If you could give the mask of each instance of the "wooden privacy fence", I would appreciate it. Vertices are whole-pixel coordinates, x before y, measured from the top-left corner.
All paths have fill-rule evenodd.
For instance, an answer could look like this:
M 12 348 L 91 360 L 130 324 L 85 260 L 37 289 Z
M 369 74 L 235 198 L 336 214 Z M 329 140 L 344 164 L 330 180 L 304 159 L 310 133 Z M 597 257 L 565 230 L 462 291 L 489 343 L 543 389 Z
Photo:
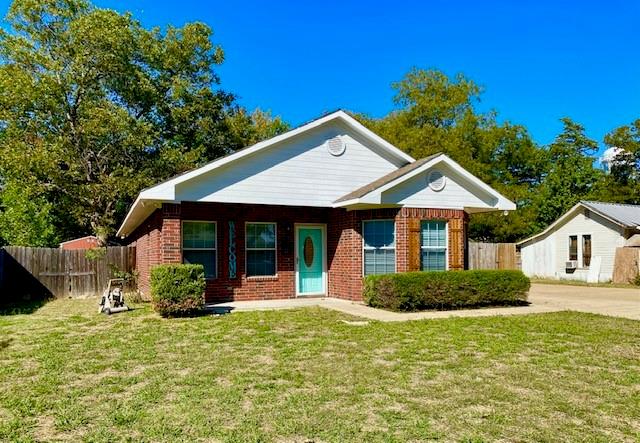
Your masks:
M 520 269 L 520 262 L 515 243 L 494 243 L 468 242 L 469 269 Z
M 616 249 L 612 279 L 612 283 L 618 283 L 627 284 L 633 281 L 640 273 L 640 248 L 632 247 L 620 247 Z
M 75 250 L 66 250 L 54 248 L 39 248 L 10 246 L 0 249 L 0 300 L 9 298 L 26 296 L 35 297 L 49 296 L 58 297 L 86 297 L 101 294 L 115 270 L 131 273 L 135 268 L 135 247 L 108 247 L 104 254 L 99 254 L 94 258 L 88 258 L 85 249 Z

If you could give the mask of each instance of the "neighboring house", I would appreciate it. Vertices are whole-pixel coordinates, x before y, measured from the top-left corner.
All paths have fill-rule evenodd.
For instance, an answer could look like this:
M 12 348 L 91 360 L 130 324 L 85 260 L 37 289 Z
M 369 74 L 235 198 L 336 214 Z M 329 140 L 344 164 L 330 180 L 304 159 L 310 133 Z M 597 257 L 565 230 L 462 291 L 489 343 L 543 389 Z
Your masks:
M 117 233 L 137 247 L 137 264 L 141 291 L 148 295 L 150 267 L 162 263 L 203 263 L 207 279 L 206 301 L 290 298 L 298 296 L 323 295 L 348 299 L 361 299 L 363 275 L 424 269 L 443 270 L 464 269 L 466 260 L 466 228 L 469 214 L 476 212 L 515 210 L 514 204 L 442 153 L 417 161 L 370 131 L 343 111 L 337 111 L 297 128 L 144 190 L 138 196 Z
M 70 240 L 60 243 L 59 247 L 66 250 L 87 249 L 95 248 L 99 246 L 100 242 L 98 238 L 94 236 L 86 236 L 79 238 Z
M 522 270 L 526 275 L 531 276 L 590 281 L 608 281 L 612 279 L 616 248 L 631 245 L 631 238 L 640 233 L 640 206 L 598 202 L 582 201 L 575 206 L 540 233 L 518 243 L 521 253 Z

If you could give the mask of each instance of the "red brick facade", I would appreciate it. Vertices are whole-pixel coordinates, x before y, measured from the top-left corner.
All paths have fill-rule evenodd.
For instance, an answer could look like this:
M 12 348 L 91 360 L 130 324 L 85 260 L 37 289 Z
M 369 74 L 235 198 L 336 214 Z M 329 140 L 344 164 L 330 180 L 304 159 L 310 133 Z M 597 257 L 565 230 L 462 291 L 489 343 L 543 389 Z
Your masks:
M 178 263 L 182 262 L 181 239 L 182 220 L 216 221 L 217 225 L 217 278 L 208 280 L 206 294 L 207 302 L 231 300 L 253 300 L 295 297 L 295 223 L 326 224 L 328 296 L 360 301 L 362 297 L 362 221 L 374 219 L 394 219 L 396 227 L 396 271 L 401 272 L 409 271 L 409 220 L 435 219 L 459 221 L 462 226 L 467 220 L 466 212 L 459 210 L 401 208 L 349 211 L 344 209 L 212 203 L 192 203 L 184 202 L 180 204 L 165 204 L 151 215 L 130 237 L 136 248 L 140 292 L 149 295 L 149 270 L 155 265 L 162 263 Z M 265 277 L 245 277 L 245 222 L 275 222 L 277 227 L 277 275 Z M 455 236 L 449 234 L 449 268 L 454 269 L 464 268 L 466 233 L 461 231 Z M 229 278 L 229 221 L 236 223 L 236 236 L 237 278 Z

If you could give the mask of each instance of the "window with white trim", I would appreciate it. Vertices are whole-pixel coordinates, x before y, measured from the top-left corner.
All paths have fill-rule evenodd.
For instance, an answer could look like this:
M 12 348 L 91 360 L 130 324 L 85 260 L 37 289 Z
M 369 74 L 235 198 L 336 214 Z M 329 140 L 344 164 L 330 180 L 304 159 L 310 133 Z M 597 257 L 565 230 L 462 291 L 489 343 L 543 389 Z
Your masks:
M 246 276 L 272 276 L 276 275 L 276 223 L 246 223 L 245 228 L 246 271 Z
M 447 233 L 446 235 L 447 224 L 445 221 L 423 220 L 421 223 L 421 269 L 424 271 L 443 271 L 447 269 Z
M 371 220 L 363 222 L 363 247 L 364 275 L 395 273 L 395 224 L 393 220 Z
M 217 251 L 216 222 L 200 221 L 183 221 L 182 226 L 182 243 L 183 263 L 188 264 L 203 264 L 206 278 L 215 278 L 217 274 Z

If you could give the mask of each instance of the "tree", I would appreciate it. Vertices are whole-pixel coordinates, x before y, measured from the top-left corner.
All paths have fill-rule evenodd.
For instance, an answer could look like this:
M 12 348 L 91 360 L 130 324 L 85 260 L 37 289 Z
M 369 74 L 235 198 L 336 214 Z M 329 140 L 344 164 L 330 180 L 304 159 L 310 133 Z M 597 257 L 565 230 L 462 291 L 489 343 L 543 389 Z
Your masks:
M 214 68 L 224 60 L 223 50 L 211 42 L 212 30 L 202 23 L 190 23 L 180 28 L 146 30 L 130 15 L 95 7 L 83 0 L 14 0 L 7 17 L 11 31 L 0 31 L 0 172 L 9 190 L 24 189 L 26 195 L 48 203 L 46 222 L 76 233 L 94 232 L 104 239 L 111 233 L 140 189 L 157 181 L 231 152 L 245 145 L 244 139 L 229 127 L 234 96 L 217 88 L 220 82 Z M 1 196 L 6 218 L 11 216 L 16 194 L 3 192 Z M 0 236 L 11 237 L 3 231 Z
M 567 118 L 562 118 L 563 130 L 549 146 L 548 151 L 550 168 L 547 174 L 534 202 L 539 211 L 536 220 L 538 229 L 543 228 L 558 218 L 581 200 L 589 198 L 596 190 L 596 185 L 602 177 L 602 172 L 593 167 L 594 158 L 592 156 L 598 149 L 597 143 L 585 135 L 583 126 Z
M 2 203 L 4 210 L 0 211 L 0 230 L 3 234 L 3 240 L 9 244 L 23 246 L 49 246 L 60 242 L 60 238 L 54 225 L 52 204 L 41 196 L 28 194 L 24 188 L 13 183 L 4 187 L 2 191 Z
M 617 128 L 605 136 L 604 141 L 606 146 L 619 148 L 611 166 L 609 174 L 605 175 L 599 184 L 596 198 L 603 201 L 607 201 L 632 204 L 640 204 L 640 118 L 628 125 Z
M 414 68 L 400 81 L 392 85 L 396 92 L 394 100 L 397 109 L 381 119 L 370 119 L 359 115 L 362 121 L 381 136 L 416 158 L 421 158 L 439 152 L 444 152 L 467 169 L 517 203 L 519 210 L 506 216 L 496 213 L 472 216 L 470 227 L 471 236 L 476 239 L 506 241 L 512 241 L 533 232 L 529 219 L 535 216 L 535 208 L 531 206 L 531 202 L 548 166 L 546 152 L 535 144 L 523 126 L 497 122 L 495 112 L 481 113 L 475 107 L 480 100 L 482 88 L 460 73 L 452 78 L 437 70 L 422 70 Z
M 230 115 L 228 119 L 228 124 L 232 135 L 237 139 L 237 143 L 245 146 L 249 146 L 256 143 L 273 137 L 289 130 L 290 126 L 279 117 L 273 117 L 269 111 L 263 111 L 259 109 L 255 109 L 252 113 L 248 113 L 244 108 L 237 107 Z

